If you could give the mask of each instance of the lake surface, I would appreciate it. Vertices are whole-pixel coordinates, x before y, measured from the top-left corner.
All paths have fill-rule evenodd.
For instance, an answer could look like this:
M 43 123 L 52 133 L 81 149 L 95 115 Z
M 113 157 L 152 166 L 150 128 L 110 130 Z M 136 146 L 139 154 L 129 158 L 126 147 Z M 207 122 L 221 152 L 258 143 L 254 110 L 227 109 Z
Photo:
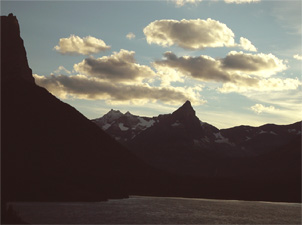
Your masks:
M 19 202 L 9 203 L 24 221 L 33 224 L 105 224 L 301 224 L 301 203 L 283 203 L 225 200 L 194 199 L 186 198 L 158 197 L 151 197 L 133 196 L 128 199 L 116 200 L 110 200 L 106 202 L 89 203 L 71 202 L 61 203 L 49 202 L 45 203 Z

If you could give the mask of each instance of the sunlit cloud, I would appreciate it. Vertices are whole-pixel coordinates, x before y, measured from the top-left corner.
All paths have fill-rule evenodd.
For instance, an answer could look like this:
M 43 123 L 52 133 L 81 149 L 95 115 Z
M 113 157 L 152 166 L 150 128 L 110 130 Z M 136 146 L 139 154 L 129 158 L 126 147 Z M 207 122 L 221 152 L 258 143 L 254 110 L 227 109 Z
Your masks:
M 202 1 L 203 0 L 168 0 L 173 2 L 177 5 L 176 6 L 180 7 L 185 5 L 186 4 L 196 4 Z
M 226 57 L 221 60 L 222 64 L 222 68 L 231 71 L 253 75 L 264 77 L 268 77 L 277 73 L 283 71 L 287 69 L 287 67 L 284 61 L 278 58 L 272 54 L 262 54 L 264 53 L 254 54 L 240 52 L 230 51 Z
M 250 51 L 257 51 L 256 47 L 247 39 L 242 37 L 240 39 L 240 44 L 235 43 L 234 39 L 235 35 L 231 29 L 227 27 L 227 25 L 218 21 L 209 18 L 206 20 L 197 19 L 193 20 L 188 20 L 184 19 L 179 21 L 177 20 L 157 20 L 152 22 L 145 27 L 143 31 L 149 44 L 156 44 L 164 47 L 168 47 L 174 45 L 178 46 L 185 49 L 192 50 L 198 50 L 206 48 L 225 47 L 239 47 L 245 50 Z
M 257 52 L 257 48 L 247 39 L 242 37 L 240 39 L 240 44 L 237 45 L 244 50 L 253 52 Z
M 240 93 L 245 96 L 249 99 L 256 102 L 260 102 L 264 105 L 273 105 L 277 109 L 269 113 L 274 114 L 274 118 L 270 118 L 276 121 L 274 123 L 281 123 L 286 124 L 302 120 L 302 110 L 301 112 L 302 104 L 301 100 L 302 98 L 301 86 L 297 89 L 278 91 L 252 91 Z
M 106 44 L 103 40 L 95 38 L 96 37 L 89 36 L 82 38 L 78 36 L 74 35 L 69 36 L 71 37 L 65 38 L 61 38 L 59 41 L 58 45 L 54 47 L 54 49 L 62 54 L 78 55 L 80 54 L 85 55 L 94 54 L 110 49 L 110 46 L 106 45 Z
M 198 3 L 204 1 L 202 0 L 167 0 L 173 2 L 174 2 L 177 7 L 181 7 L 187 4 L 191 4 L 196 5 Z M 224 0 L 224 2 L 229 4 L 233 3 L 237 4 L 250 3 L 256 3 L 262 1 L 260 0 Z M 218 1 L 216 0 L 211 0 L 214 1 Z
M 302 55 L 297 54 L 293 56 L 294 59 L 302 61 Z
M 101 80 L 97 78 L 83 75 L 75 75 L 69 76 L 61 75 L 41 76 L 34 74 L 35 81 L 40 86 L 44 87 L 53 94 L 63 99 L 74 98 L 92 100 L 105 100 L 110 104 L 144 104 L 150 102 L 154 102 L 161 101 L 167 104 L 174 105 L 178 105 L 188 100 L 192 101 L 192 103 L 197 105 L 204 104 L 206 101 L 202 99 L 199 93 L 200 88 L 188 87 L 190 88 L 182 87 L 153 87 L 146 83 L 134 84 L 129 84 L 117 83 Z
M 271 54 L 253 54 L 231 51 L 225 58 L 217 59 L 204 55 L 194 57 L 190 56 L 183 56 L 179 57 L 171 52 L 166 52 L 164 55 L 165 59 L 155 61 L 152 65 L 162 77 L 162 81 L 167 83 L 175 81 L 183 81 L 184 77 L 190 77 L 202 81 L 229 83 L 228 85 L 232 85 L 242 87 L 255 87 L 261 85 L 266 85 L 259 82 L 263 78 L 268 77 L 284 70 L 287 68 L 283 61 Z M 273 80 L 278 84 L 280 80 Z M 227 88 L 222 88 L 226 93 Z M 271 80 L 266 84 L 270 84 Z
M 173 45 L 177 45 L 183 48 L 188 49 L 194 50 L 199 49 L 203 49 L 207 47 L 213 47 L 234 46 L 234 33 L 226 25 L 215 20 L 210 19 L 204 20 L 199 19 L 193 20 L 186 20 L 184 19 L 180 21 L 174 20 L 157 20 L 151 23 L 145 27 L 143 31 L 149 44 L 157 44 L 165 47 Z
M 266 79 L 260 79 L 256 82 L 252 84 L 248 84 L 243 82 L 233 83 L 226 83 L 220 88 L 218 88 L 219 91 L 223 93 L 229 93 L 233 92 L 242 93 L 259 91 L 268 93 L 269 92 L 275 91 L 296 90 L 301 85 L 301 81 L 298 80 L 298 78 L 294 79 L 290 78 L 283 79 L 277 78 L 270 78 Z
M 256 3 L 262 1 L 260 0 L 224 0 L 225 2 L 230 4 L 231 3 L 239 4 L 248 3 Z
M 252 109 L 255 113 L 259 114 L 263 112 L 269 113 L 274 111 L 276 110 L 274 106 L 265 106 L 261 104 L 256 104 L 252 106 L 251 107 L 251 111 Z
M 134 33 L 130 32 L 126 35 L 126 38 L 130 40 L 135 38 L 136 36 Z
M 64 66 L 59 66 L 58 69 L 57 68 L 54 72 L 54 74 L 63 74 L 61 73 L 66 74 L 71 74 L 71 71 L 67 70 Z
M 122 49 L 118 52 L 113 52 L 113 54 L 109 56 L 104 56 L 100 58 L 89 57 L 85 59 L 81 62 L 74 65 L 74 70 L 79 73 L 89 76 L 94 77 L 105 80 L 108 80 L 116 82 L 129 82 L 131 83 L 136 82 L 140 82 L 144 79 L 150 79 L 155 76 L 155 72 L 149 67 L 144 65 L 137 64 L 134 57 L 135 53 L 134 51 L 129 51 Z

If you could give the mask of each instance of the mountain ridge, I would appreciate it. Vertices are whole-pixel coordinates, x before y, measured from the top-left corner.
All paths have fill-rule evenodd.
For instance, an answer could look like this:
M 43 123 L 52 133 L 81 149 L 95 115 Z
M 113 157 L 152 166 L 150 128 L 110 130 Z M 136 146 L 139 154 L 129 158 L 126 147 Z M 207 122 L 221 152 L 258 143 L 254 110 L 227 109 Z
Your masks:
M 285 145 L 301 135 L 301 122 L 285 125 L 266 124 L 258 127 L 246 126 L 238 126 L 226 129 L 219 129 L 207 123 L 200 121 L 196 115 L 194 110 L 189 101 L 186 101 L 183 105 L 173 112 L 169 114 L 160 115 L 157 117 L 144 117 L 144 120 L 154 121 L 151 125 L 137 131 L 137 123 L 125 123 L 124 119 L 125 115 L 121 114 L 117 120 L 110 121 L 110 126 L 106 127 L 105 131 L 121 143 L 129 148 L 135 154 L 150 164 L 159 168 L 180 174 L 203 176 L 207 176 L 207 171 L 212 170 L 211 175 L 215 174 L 215 168 L 209 165 L 207 160 L 221 161 L 217 158 L 224 158 L 228 160 L 231 158 L 247 158 L 260 156 L 274 151 L 284 145 Z M 93 120 L 100 128 L 107 124 L 105 119 L 101 124 L 97 119 Z M 139 116 L 131 115 L 138 121 Z M 176 162 L 181 162 L 183 166 L 178 166 Z M 203 167 L 199 164 L 208 164 L 208 166 Z
M 170 196 L 235 199 L 283 201 L 301 201 L 301 185 L 296 177 L 299 173 L 295 168 L 302 164 L 297 157 L 300 153 L 299 140 L 292 144 L 291 155 L 287 154 L 287 145 L 275 152 L 274 163 L 282 162 L 280 169 L 288 179 L 284 183 L 277 175 L 272 182 L 266 182 L 265 177 L 259 177 L 259 170 L 251 171 L 246 170 L 246 164 L 254 165 L 255 161 L 244 161 L 238 165 L 215 158 L 215 154 L 207 154 L 207 149 L 195 150 L 201 144 L 192 139 L 193 132 L 183 135 L 185 130 L 195 129 L 195 126 L 186 125 L 182 126 L 181 121 L 177 122 L 178 117 L 171 114 L 158 116 L 151 119 L 144 117 L 136 117 L 127 112 L 122 122 L 116 124 L 116 132 L 122 132 L 132 135 L 132 128 L 126 126 L 127 121 L 136 125 L 135 129 L 140 132 L 135 139 L 139 136 L 142 145 L 136 149 L 127 149 L 69 105 L 59 100 L 45 89 L 37 86 L 33 81 L 30 69 L 27 62 L 25 49 L 20 34 L 15 26 L 19 26 L 15 17 L 11 15 L 7 17 L 1 17 L 1 64 L 6 66 L 1 67 L 1 132 L 1 199 L 2 209 L 5 209 L 5 202 L 14 201 L 100 201 L 112 198 L 126 198 L 129 194 L 136 195 Z M 176 175 L 172 173 L 167 173 L 166 167 L 182 170 L 187 162 L 190 162 L 188 170 L 209 172 L 202 177 Z M 149 152 L 151 161 L 159 161 L 165 170 L 155 169 L 138 156 L 135 151 L 147 152 L 156 143 L 159 148 Z M 239 169 L 246 175 L 248 171 L 254 176 L 248 177 L 241 177 L 239 173 L 236 177 L 224 176 Z M 212 134 L 209 139 L 214 138 L 216 130 L 210 126 L 203 124 L 203 130 Z M 161 134 L 163 143 L 158 143 L 152 139 L 147 142 L 150 133 L 155 136 Z M 164 162 L 175 156 L 175 150 L 180 150 L 174 165 Z M 259 165 L 266 170 L 271 155 L 269 154 Z M 200 168 L 193 168 L 193 164 L 200 156 L 204 157 Z M 292 163 L 287 172 L 283 169 L 289 165 L 283 163 L 284 155 Z M 191 146 L 197 155 L 190 156 L 192 152 L 186 150 L 184 146 Z M 15 50 L 10 59 L 7 55 L 13 45 Z M 277 171 L 264 171 L 269 175 Z M 16 37 L 6 37 L 11 32 Z M 296 176 L 286 176 L 293 171 Z M 169 146 L 169 142 L 174 144 L 176 148 Z M 168 134 L 168 143 L 164 136 Z M 208 139 L 204 138 L 202 142 L 206 143 Z M 106 130 L 113 129 L 113 124 Z M 183 146 L 182 141 L 189 141 Z M 151 158 L 158 153 L 157 158 Z M 162 129 L 161 123 L 165 124 Z

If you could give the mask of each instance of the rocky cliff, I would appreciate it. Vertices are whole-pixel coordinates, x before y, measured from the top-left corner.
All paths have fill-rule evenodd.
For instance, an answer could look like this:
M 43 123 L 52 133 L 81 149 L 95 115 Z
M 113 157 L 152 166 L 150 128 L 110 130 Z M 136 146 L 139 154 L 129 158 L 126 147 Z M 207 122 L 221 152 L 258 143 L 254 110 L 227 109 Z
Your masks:
M 17 18 L 12 13 L 7 16 L 1 16 L 1 56 L 2 54 L 1 61 L 1 78 L 4 82 L 8 79 L 22 79 L 27 82 L 34 83 L 34 79 L 32 75 L 32 71 L 29 67 L 26 55 L 26 53 L 22 38 L 20 36 L 20 29 L 19 24 Z

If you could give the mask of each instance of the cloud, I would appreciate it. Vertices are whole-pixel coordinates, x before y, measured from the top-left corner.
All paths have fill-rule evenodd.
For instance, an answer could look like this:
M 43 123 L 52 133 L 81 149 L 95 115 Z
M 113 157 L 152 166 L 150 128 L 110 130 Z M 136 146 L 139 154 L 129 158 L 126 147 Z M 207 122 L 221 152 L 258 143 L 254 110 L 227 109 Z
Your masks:
M 256 3 L 262 1 L 260 0 L 223 0 L 227 3 L 233 3 L 237 4 L 248 3 Z
M 165 47 L 173 45 L 177 45 L 183 48 L 188 49 L 194 50 L 199 49 L 203 49 L 207 47 L 214 47 L 233 46 L 235 45 L 234 38 L 234 33 L 226 25 L 215 20 L 210 19 L 204 20 L 199 19 L 193 20 L 186 20 L 184 19 L 180 21 L 174 20 L 157 20 L 151 23 L 145 27 L 143 31 L 149 44 L 154 43 Z
M 257 48 L 253 45 L 252 44 L 248 39 L 241 37 L 240 40 L 240 44 L 238 46 L 242 48 L 244 50 L 253 52 L 257 52 Z
M 293 56 L 294 59 L 302 61 L 302 55 L 297 54 Z
M 251 105 L 251 109 L 258 114 L 263 113 L 261 112 L 265 112 L 269 113 L 272 112 L 276 110 L 274 106 L 268 106 L 268 107 L 261 104 L 256 104 L 252 106 Z
M 167 52 L 163 55 L 166 59 L 154 61 L 152 65 L 163 78 L 161 79 L 167 83 L 173 81 L 181 81 L 187 76 L 198 80 L 205 81 L 228 83 L 247 86 L 256 86 L 259 82 L 259 77 L 268 77 L 286 69 L 287 68 L 283 61 L 271 54 L 251 54 L 240 52 L 231 51 L 225 58 L 217 59 L 204 55 L 194 57 L 186 56 L 179 57 L 171 52 Z
M 185 5 L 186 4 L 198 4 L 196 3 L 203 1 L 201 0 L 169 0 L 175 3 L 176 5 L 176 6 L 180 7 Z
M 126 39 L 127 38 L 130 40 L 135 38 L 136 37 L 134 33 L 130 32 L 126 35 Z
M 40 86 L 44 87 L 55 95 L 63 99 L 69 98 L 73 98 L 95 100 L 105 100 L 111 104 L 118 103 L 131 104 L 140 104 L 150 102 L 162 101 L 164 103 L 173 105 L 178 104 L 182 104 L 184 101 L 189 100 L 194 104 L 202 104 L 206 102 L 199 94 L 200 88 L 166 87 L 152 87 L 148 84 L 144 83 L 138 84 L 129 84 L 117 83 L 101 80 L 97 78 L 83 75 L 75 75 L 69 76 L 61 75 L 41 76 L 34 74 L 35 81 Z
M 257 51 L 256 47 L 247 39 L 242 37 L 240 39 L 240 44 L 235 43 L 234 39 L 235 35 L 232 30 L 222 23 L 218 21 L 209 18 L 206 20 L 197 19 L 193 20 L 188 20 L 184 19 L 180 21 L 176 20 L 157 20 L 152 22 L 145 27 L 143 31 L 149 44 L 156 44 L 165 47 L 176 45 L 182 48 L 190 50 L 198 50 L 211 47 L 211 48 L 218 47 L 239 47 L 245 50 L 250 51 Z
M 265 92 L 253 91 L 243 93 L 246 97 L 256 102 L 260 102 L 267 105 L 273 105 L 279 108 L 277 109 L 279 110 L 271 111 L 271 113 L 274 113 L 274 116 L 278 116 L 276 122 L 286 124 L 291 123 L 297 121 L 301 121 L 302 115 L 302 110 L 301 112 L 302 104 L 301 100 L 302 98 L 301 85 L 298 89 L 294 90 L 274 91 L 270 91 L 269 93 Z
M 265 54 L 261 53 L 259 54 L 254 54 L 232 51 L 231 50 L 226 57 L 221 60 L 222 65 L 222 69 L 227 69 L 225 70 L 241 73 L 245 73 L 264 77 L 268 77 L 277 73 L 283 71 L 287 69 L 287 67 L 283 60 L 278 59 L 277 57 L 271 54 Z
M 62 72 L 66 74 L 71 74 L 71 71 L 67 70 L 64 66 L 59 66 L 57 70 L 54 71 L 54 74 L 61 74 Z
M 152 64 L 156 69 L 158 73 L 162 72 L 163 76 L 171 77 L 175 79 L 170 81 L 178 81 L 174 78 L 178 76 L 180 77 L 189 76 L 196 79 L 204 81 L 209 81 L 226 82 L 231 80 L 230 75 L 219 68 L 221 67 L 220 62 L 208 56 L 203 56 L 193 57 L 187 56 L 177 57 L 174 53 L 170 52 L 164 53 L 165 60 L 156 61 Z
M 185 5 L 186 4 L 196 4 L 202 1 L 203 0 L 169 0 L 167 1 L 171 1 L 175 3 L 177 7 L 180 7 Z M 256 3 L 262 1 L 260 0 L 224 0 L 224 2 L 229 3 L 227 4 L 233 3 L 237 4 L 248 3 Z M 216 1 L 218 0 L 213 0 Z
M 78 55 L 80 54 L 85 55 L 94 54 L 110 49 L 110 46 L 106 45 L 106 44 L 103 40 L 95 38 L 96 37 L 89 36 L 82 38 L 78 36 L 72 35 L 70 37 L 66 38 L 61 38 L 59 41 L 58 45 L 54 47 L 54 49 L 62 54 Z
M 129 51 L 121 49 L 120 52 L 115 52 L 109 56 L 104 56 L 100 58 L 96 58 L 90 57 L 85 59 L 81 62 L 74 65 L 74 70 L 82 74 L 101 79 L 116 82 L 139 82 L 146 78 L 150 79 L 156 75 L 154 71 L 150 67 L 143 65 L 137 64 L 134 57 L 135 53 L 134 51 Z
M 255 92 L 255 91 L 262 92 L 283 91 L 288 90 L 294 90 L 298 89 L 302 82 L 298 80 L 298 78 L 294 79 L 290 78 L 283 79 L 277 78 L 270 78 L 268 79 L 260 79 L 255 81 L 257 82 L 253 83 L 246 83 L 242 82 L 234 83 L 224 83 L 222 87 L 218 89 L 221 93 L 225 93 L 236 92 L 238 93 Z

